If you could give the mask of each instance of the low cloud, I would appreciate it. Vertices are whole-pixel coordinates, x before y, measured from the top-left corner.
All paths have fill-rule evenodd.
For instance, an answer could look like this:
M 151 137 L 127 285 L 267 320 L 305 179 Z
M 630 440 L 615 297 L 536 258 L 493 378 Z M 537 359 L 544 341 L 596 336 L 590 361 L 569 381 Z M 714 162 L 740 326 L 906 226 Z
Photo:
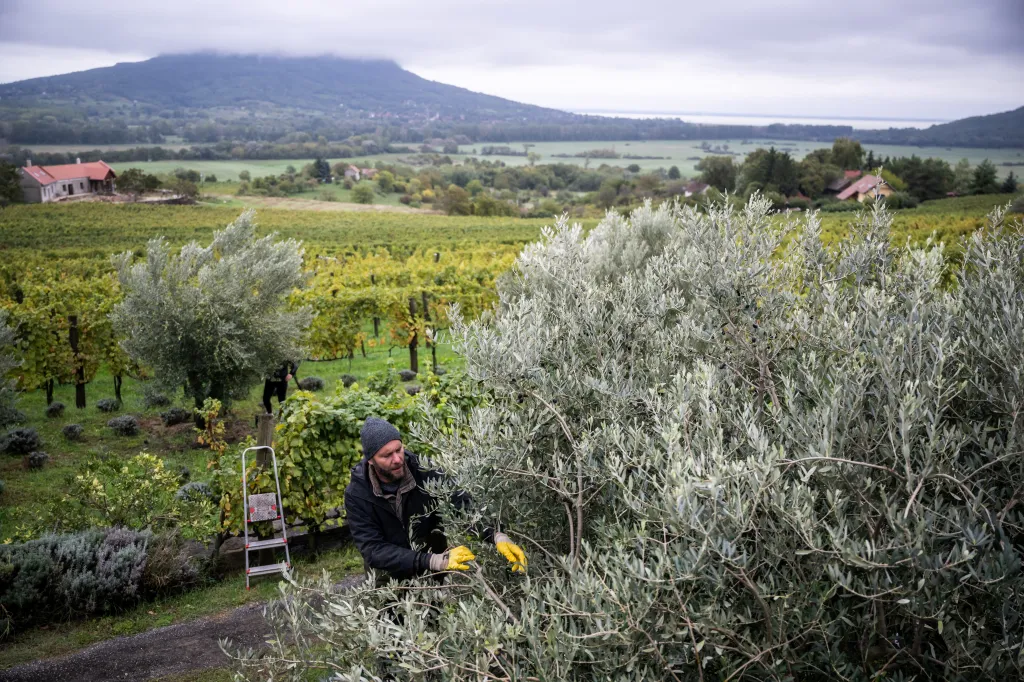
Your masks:
M 97 6 L 48 0 L 6 0 L 0 13 L 0 80 L 34 77 L 52 61 L 54 69 L 75 55 L 109 55 L 111 61 L 165 53 L 207 51 L 390 58 L 424 76 L 534 103 L 571 108 L 713 110 L 725 106 L 744 111 L 813 106 L 797 113 L 837 113 L 950 117 L 1019 106 L 1024 72 L 1024 4 L 1018 0 L 990 0 L 968 4 L 943 0 L 918 0 L 864 5 L 798 0 L 764 3 L 728 0 L 697 4 L 666 0 L 563 2 L 528 0 L 512 3 L 446 0 L 426 4 L 383 0 L 367 3 L 250 1 L 150 3 L 116 0 Z M 11 47 L 34 52 L 33 58 L 10 64 Z M 894 111 L 876 112 L 891 102 Z

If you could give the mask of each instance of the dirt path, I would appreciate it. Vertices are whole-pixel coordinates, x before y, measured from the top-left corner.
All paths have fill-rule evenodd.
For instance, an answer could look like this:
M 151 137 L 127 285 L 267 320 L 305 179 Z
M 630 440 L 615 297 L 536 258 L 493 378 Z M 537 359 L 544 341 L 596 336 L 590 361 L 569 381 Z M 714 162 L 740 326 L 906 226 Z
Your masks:
M 218 645 L 221 638 L 230 638 L 235 647 L 260 649 L 268 630 L 263 614 L 264 603 L 256 603 L 200 619 L 98 643 L 75 653 L 52 659 L 45 659 L 0 671 L 0 682 L 100 682 L 149 680 L 175 674 L 225 666 L 229 661 Z M 362 573 L 345 578 L 338 586 L 346 590 L 363 579 Z

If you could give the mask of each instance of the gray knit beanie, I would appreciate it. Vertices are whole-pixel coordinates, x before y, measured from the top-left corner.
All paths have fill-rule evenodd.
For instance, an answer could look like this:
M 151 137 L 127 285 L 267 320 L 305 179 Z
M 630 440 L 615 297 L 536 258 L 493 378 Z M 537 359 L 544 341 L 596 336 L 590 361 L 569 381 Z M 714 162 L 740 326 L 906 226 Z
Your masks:
M 385 445 L 394 440 L 401 440 L 401 434 L 395 427 L 386 420 L 374 417 L 368 417 L 360 431 L 364 462 L 370 459 Z

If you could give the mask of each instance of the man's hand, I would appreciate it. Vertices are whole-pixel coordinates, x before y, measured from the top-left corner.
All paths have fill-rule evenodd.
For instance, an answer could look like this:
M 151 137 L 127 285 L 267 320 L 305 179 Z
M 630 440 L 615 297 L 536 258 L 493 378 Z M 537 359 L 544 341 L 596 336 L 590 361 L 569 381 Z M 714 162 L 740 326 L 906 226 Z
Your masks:
M 445 570 L 457 570 L 466 571 L 470 568 L 467 562 L 475 560 L 475 556 L 471 550 L 465 546 L 459 546 L 452 549 L 447 552 L 448 558 L 448 564 Z
M 465 546 L 458 546 L 442 554 L 434 554 L 430 555 L 430 570 L 436 572 L 448 570 L 455 570 L 466 571 L 470 568 L 467 562 L 475 560 L 475 556 L 471 550 Z
M 495 546 L 498 552 L 504 556 L 508 562 L 512 564 L 512 572 L 526 573 L 527 568 L 527 559 L 525 554 L 521 548 L 510 540 L 508 536 L 499 532 L 494 535 Z
M 288 374 L 286 377 L 285 381 L 287 382 L 291 381 L 292 377 L 292 374 Z

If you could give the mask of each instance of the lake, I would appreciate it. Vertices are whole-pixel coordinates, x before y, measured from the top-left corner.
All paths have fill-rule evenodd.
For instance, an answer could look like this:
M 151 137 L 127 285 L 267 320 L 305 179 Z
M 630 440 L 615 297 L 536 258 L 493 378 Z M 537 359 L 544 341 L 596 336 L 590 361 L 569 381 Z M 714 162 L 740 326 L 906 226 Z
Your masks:
M 745 125 L 762 126 L 774 123 L 808 125 L 838 125 L 851 126 L 856 129 L 923 128 L 948 121 L 937 119 L 867 118 L 845 117 L 789 116 L 753 114 L 711 113 L 623 112 L 588 112 L 574 112 L 580 114 L 621 118 L 649 119 L 660 118 L 680 119 L 687 122 L 708 124 L 731 125 Z

